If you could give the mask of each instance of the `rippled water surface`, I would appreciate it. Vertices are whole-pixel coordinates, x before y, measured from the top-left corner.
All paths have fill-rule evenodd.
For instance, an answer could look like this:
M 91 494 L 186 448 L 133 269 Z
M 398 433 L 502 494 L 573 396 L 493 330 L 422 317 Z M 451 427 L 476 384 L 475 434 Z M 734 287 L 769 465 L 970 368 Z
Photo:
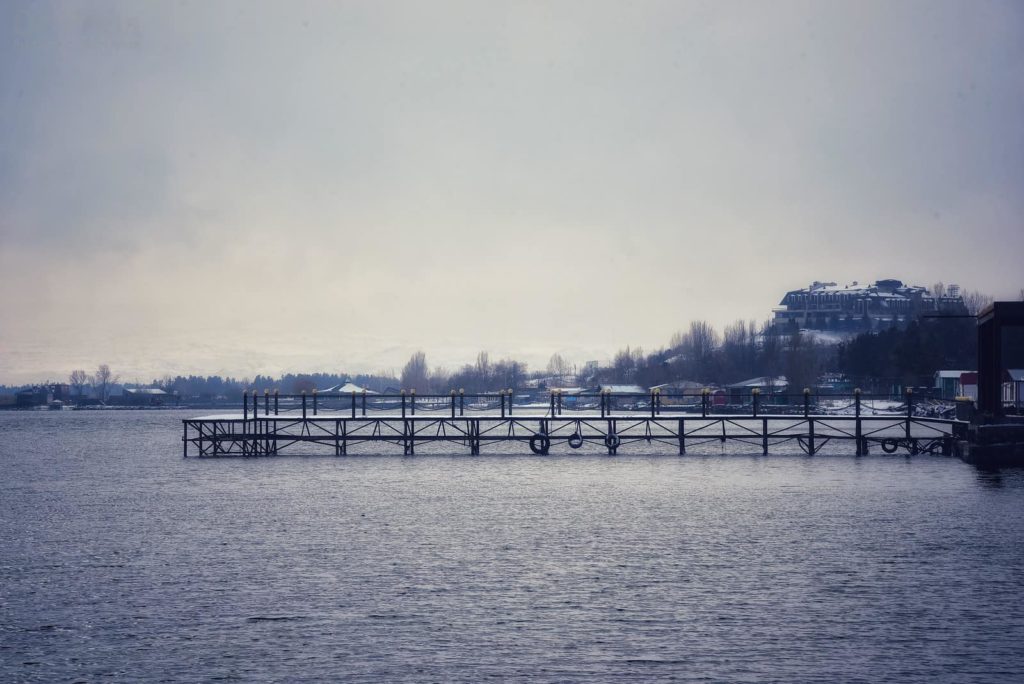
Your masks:
M 539 681 L 1019 681 L 1024 664 L 1024 477 L 1018 472 L 984 473 L 947 456 L 750 456 L 713 449 L 697 455 L 449 455 L 181 459 L 181 412 L 0 412 L 0 681 L 464 681 L 533 679 Z

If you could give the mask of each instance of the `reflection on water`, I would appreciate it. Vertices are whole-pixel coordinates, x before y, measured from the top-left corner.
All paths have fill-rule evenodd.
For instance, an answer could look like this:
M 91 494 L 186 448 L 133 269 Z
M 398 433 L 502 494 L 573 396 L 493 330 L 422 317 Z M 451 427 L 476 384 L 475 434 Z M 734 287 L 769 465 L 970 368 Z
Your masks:
M 1019 471 L 985 472 L 945 457 L 724 455 L 719 447 L 692 455 L 416 456 L 181 460 L 178 412 L 48 412 L 0 414 L 0 505 L 0 680 L 9 681 L 97 680 L 138 681 L 256 680 L 477 681 L 489 678 L 552 681 L 811 681 L 1015 681 L 1024 664 L 1019 642 L 1024 635 L 1024 479 Z

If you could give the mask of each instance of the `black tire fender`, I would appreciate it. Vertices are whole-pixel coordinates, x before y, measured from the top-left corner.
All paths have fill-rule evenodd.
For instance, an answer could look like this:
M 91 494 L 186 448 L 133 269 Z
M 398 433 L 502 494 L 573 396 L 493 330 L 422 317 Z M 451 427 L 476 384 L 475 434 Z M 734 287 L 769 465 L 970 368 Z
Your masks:
M 546 433 L 536 433 L 529 439 L 530 448 L 533 453 L 537 455 L 545 455 L 548 453 L 550 446 L 550 439 Z
M 888 438 L 881 441 L 881 447 L 884 452 L 890 454 L 895 453 L 898 448 L 899 444 L 897 440 L 892 438 Z
M 621 444 L 621 439 L 618 435 L 614 433 L 609 433 L 604 439 L 604 445 L 610 449 L 617 449 Z
M 577 431 L 571 435 L 568 439 L 568 446 L 574 449 L 578 449 L 583 445 L 584 441 L 582 435 Z

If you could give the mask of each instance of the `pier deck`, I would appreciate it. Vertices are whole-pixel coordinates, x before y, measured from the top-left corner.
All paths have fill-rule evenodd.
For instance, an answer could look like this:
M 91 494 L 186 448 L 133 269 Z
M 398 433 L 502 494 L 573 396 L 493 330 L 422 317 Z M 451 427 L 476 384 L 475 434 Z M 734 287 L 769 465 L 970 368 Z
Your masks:
M 467 411 L 465 398 L 452 396 L 436 402 L 395 397 L 323 397 L 303 400 L 301 405 L 282 411 L 280 397 L 276 397 L 272 411 L 269 396 L 265 395 L 262 408 L 254 396 L 255 411 L 246 404 L 242 413 L 223 413 L 183 419 L 183 456 L 262 456 L 284 454 L 346 455 L 356 446 L 370 444 L 381 449 L 398 447 L 404 455 L 415 455 L 417 446 L 445 443 L 476 456 L 484 446 L 504 443 L 542 456 L 555 447 L 599 449 L 613 455 L 627 448 L 633 451 L 650 450 L 653 444 L 666 445 L 680 455 L 704 443 L 731 443 L 766 454 L 777 445 L 792 443 L 811 456 L 831 442 L 849 444 L 851 453 L 862 455 L 876 449 L 886 453 L 952 453 L 956 440 L 963 438 L 967 424 L 953 419 L 915 415 L 911 400 L 903 412 L 867 412 L 857 394 L 848 413 L 812 413 L 809 399 L 786 407 L 788 412 L 765 412 L 756 399 L 746 412 L 716 412 L 705 397 L 699 405 L 672 405 L 656 394 L 630 403 L 628 409 L 618 409 L 610 398 L 599 398 L 599 408 L 570 409 L 554 394 L 549 405 L 514 406 L 502 396 L 489 397 L 501 405 L 494 409 L 486 402 L 476 402 L 485 408 Z

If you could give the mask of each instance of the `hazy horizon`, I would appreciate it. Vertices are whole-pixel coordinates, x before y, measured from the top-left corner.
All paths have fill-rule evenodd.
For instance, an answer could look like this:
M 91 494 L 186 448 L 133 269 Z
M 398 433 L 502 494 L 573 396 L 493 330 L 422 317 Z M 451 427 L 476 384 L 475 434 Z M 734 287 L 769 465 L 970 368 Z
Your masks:
M 0 384 L 65 379 L 69 370 L 108 363 L 125 381 L 188 373 L 245 376 L 313 371 L 396 371 L 419 348 L 433 367 L 467 364 L 480 349 L 542 367 L 555 351 L 575 362 L 606 360 L 626 345 L 656 350 L 692 320 L 766 319 L 785 292 L 821 279 L 841 283 L 893 278 L 928 287 L 937 280 L 1013 300 L 1024 285 L 1024 126 L 1024 6 L 1014 2 L 726 3 L 264 3 L 0 2 L 0 271 L 7 279 L 0 309 Z

